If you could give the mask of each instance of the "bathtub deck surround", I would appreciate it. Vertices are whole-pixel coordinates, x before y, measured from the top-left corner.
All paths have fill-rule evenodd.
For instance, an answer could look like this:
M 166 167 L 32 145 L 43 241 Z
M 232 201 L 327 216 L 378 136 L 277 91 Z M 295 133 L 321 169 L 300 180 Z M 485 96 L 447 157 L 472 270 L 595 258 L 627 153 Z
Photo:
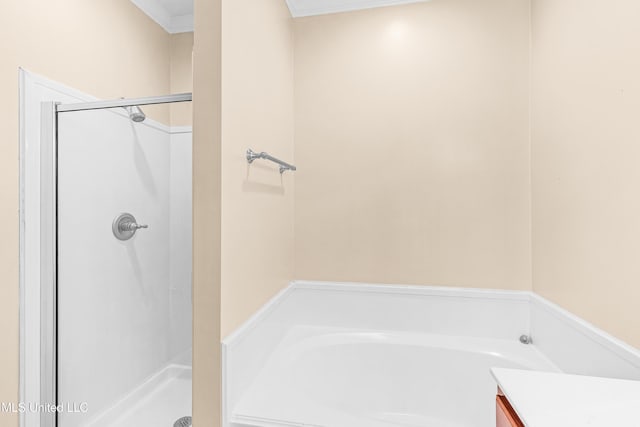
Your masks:
M 450 288 L 297 281 L 282 291 L 248 321 L 223 341 L 223 426 L 228 427 L 260 426 L 265 427 L 306 425 L 388 427 L 400 425 L 477 426 L 495 426 L 495 401 L 496 384 L 490 373 L 491 367 L 635 379 L 640 379 L 640 353 L 531 292 Z M 533 344 L 520 343 L 521 335 L 531 336 Z
M 528 427 L 597 426 L 601 427 L 618 426 L 640 426 L 640 381 L 636 381 L 545 372 L 540 372 L 510 369 L 495 368 L 491 370 L 493 377 L 522 422 Z

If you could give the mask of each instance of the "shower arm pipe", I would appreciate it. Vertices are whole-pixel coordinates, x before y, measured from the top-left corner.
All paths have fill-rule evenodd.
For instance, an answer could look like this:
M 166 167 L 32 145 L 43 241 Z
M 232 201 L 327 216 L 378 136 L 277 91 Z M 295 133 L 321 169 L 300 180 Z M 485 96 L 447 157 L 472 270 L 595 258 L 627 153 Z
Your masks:
M 57 104 L 57 112 L 67 112 L 102 109 L 109 108 L 126 107 L 148 105 L 192 101 L 192 93 L 183 93 L 179 94 L 148 97 L 124 99 L 120 98 L 120 99 L 101 101 L 84 102 L 67 104 Z
M 254 160 L 258 159 L 262 159 L 271 161 L 279 165 L 280 167 L 279 169 L 281 174 L 288 170 L 295 171 L 297 170 L 296 166 L 292 165 L 274 157 L 265 152 L 255 152 L 249 148 L 246 153 L 246 158 L 248 163 L 251 164 Z

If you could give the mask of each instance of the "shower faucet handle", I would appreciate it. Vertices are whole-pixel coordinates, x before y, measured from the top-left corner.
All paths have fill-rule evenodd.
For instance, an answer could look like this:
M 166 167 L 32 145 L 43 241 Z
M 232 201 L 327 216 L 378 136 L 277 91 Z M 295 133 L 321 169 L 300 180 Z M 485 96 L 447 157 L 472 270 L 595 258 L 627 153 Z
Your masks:
M 120 223 L 120 228 L 124 231 L 136 231 L 143 228 L 145 229 L 148 228 L 148 225 L 138 224 L 135 222 L 126 222 L 121 224 Z
M 134 216 L 128 213 L 123 213 L 115 218 L 112 224 L 112 230 L 115 237 L 119 240 L 125 241 L 130 239 L 136 234 L 137 230 L 150 227 L 145 224 L 138 224 Z

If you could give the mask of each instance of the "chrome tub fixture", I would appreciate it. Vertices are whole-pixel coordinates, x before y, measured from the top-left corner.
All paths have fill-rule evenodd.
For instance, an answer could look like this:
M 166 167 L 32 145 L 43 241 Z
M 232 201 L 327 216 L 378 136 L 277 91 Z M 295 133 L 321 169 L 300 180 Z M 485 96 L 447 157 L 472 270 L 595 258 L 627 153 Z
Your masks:
M 531 336 L 525 335 L 524 334 L 520 336 L 519 341 L 523 344 L 531 344 L 532 342 Z

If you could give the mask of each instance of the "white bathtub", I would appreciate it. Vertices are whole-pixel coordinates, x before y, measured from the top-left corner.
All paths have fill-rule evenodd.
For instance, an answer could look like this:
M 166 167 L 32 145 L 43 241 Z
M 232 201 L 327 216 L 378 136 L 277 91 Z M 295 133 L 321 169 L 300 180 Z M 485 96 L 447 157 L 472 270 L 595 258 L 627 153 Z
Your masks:
M 489 373 L 490 367 L 505 367 L 557 371 L 556 367 L 534 347 L 506 340 L 449 336 L 443 335 L 297 326 L 293 328 L 271 356 L 259 375 L 246 391 L 234 410 L 233 421 L 249 425 L 268 426 L 381 427 L 401 426 L 414 427 L 471 427 L 495 425 L 494 401 L 497 388 Z
M 640 353 L 529 292 L 479 290 L 428 287 L 294 282 L 237 331 L 223 341 L 223 427 L 265 427 L 297 426 L 320 427 L 495 427 L 495 401 L 496 385 L 490 374 L 491 367 L 518 368 L 633 379 L 640 379 Z M 535 344 L 526 346 L 518 341 L 521 334 L 532 335 Z

